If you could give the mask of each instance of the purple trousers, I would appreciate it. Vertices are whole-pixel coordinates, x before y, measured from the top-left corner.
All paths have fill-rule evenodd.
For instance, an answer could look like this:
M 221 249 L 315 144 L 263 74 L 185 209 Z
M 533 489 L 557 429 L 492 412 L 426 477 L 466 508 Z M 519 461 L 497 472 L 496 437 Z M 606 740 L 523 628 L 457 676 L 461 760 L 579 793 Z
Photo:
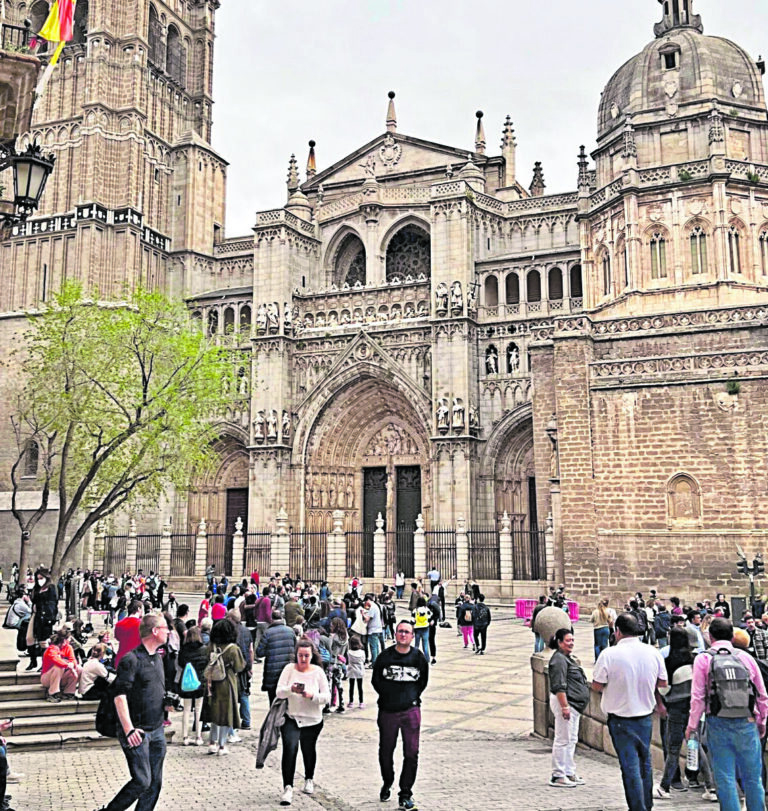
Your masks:
M 421 717 L 420 707 L 413 707 L 399 712 L 388 712 L 380 709 L 378 716 L 379 738 L 379 762 L 383 783 L 388 786 L 393 786 L 395 778 L 393 758 L 399 732 L 402 732 L 403 748 L 403 764 L 399 782 L 399 798 L 411 797 L 417 773 L 418 763 Z

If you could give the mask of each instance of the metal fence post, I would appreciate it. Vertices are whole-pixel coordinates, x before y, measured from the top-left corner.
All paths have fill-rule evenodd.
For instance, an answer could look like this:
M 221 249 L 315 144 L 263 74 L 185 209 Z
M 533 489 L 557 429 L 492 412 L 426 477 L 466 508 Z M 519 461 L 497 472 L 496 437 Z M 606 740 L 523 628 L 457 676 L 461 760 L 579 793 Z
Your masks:
M 427 572 L 426 555 L 426 543 L 425 522 L 421 513 L 419 513 L 416 519 L 416 528 L 414 532 L 414 574 L 416 578 L 424 576 Z
M 198 527 L 195 545 L 194 568 L 194 577 L 205 577 L 206 566 L 207 562 L 207 526 L 205 518 L 201 518 Z
M 343 522 L 345 514 L 343 510 L 334 510 L 333 515 L 333 530 L 327 534 L 327 579 L 344 582 L 348 573 L 346 569 L 346 535 L 343 526 Z
M 238 581 L 243 578 L 239 577 L 244 573 L 244 545 L 243 522 L 240 516 L 238 516 L 235 525 L 235 531 L 233 537 L 232 560 L 232 570 L 231 575 Z
M 511 528 L 511 519 L 505 510 L 501 522 L 501 528 L 499 536 L 500 572 L 500 579 L 502 583 L 507 582 L 511 583 L 514 579 L 513 550 Z
M 137 531 L 137 526 L 135 517 L 131 516 L 129 522 L 128 534 L 126 544 L 125 570 L 134 573 L 136 572 L 138 538 Z
M 272 542 L 270 562 L 271 572 L 279 572 L 284 573 L 289 569 L 290 553 L 290 536 L 288 530 L 288 518 L 284 507 L 280 507 L 276 517 L 276 527 L 272 537 Z
M 374 532 L 374 580 L 382 580 L 386 578 L 386 534 L 383 528 L 384 524 L 384 520 L 381 513 L 378 513 L 376 521 L 376 528 Z
M 467 534 L 466 523 L 465 519 L 463 515 L 458 515 L 456 523 L 456 577 L 459 583 L 463 583 L 469 576 L 469 542 Z
M 171 555 L 172 534 L 171 517 L 163 524 L 159 555 L 158 571 L 165 577 L 169 576 L 170 569 Z

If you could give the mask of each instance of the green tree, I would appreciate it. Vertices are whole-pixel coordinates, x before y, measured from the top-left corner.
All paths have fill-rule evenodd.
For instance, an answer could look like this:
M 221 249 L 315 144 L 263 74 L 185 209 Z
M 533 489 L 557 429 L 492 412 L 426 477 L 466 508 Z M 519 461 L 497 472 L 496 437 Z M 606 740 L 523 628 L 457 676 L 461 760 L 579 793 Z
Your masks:
M 212 461 L 211 429 L 224 403 L 223 392 L 231 390 L 233 366 L 226 352 L 212 343 L 192 320 L 183 303 L 170 301 L 157 293 L 138 290 L 122 302 L 99 302 L 85 297 L 80 286 L 69 283 L 47 308 L 29 316 L 30 328 L 14 355 L 22 373 L 11 396 L 15 407 L 11 420 L 19 453 L 12 469 L 12 509 L 21 529 L 20 567 L 25 570 L 29 537 L 47 509 L 51 493 L 59 493 L 58 523 L 51 551 L 51 566 L 54 576 L 96 523 L 120 509 L 156 504 L 168 487 L 183 488 Z M 40 504 L 30 515 L 17 508 L 17 493 L 31 454 L 36 457 L 38 482 L 42 489 Z

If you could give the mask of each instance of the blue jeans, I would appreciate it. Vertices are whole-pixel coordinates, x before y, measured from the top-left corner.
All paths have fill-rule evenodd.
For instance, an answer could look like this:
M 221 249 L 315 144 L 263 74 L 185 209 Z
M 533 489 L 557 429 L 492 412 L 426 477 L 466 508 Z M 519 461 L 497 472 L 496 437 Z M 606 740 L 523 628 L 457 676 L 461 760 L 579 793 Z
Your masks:
M 544 651 L 546 646 L 544 640 L 540 635 L 535 633 L 534 646 L 534 653 L 538 653 Z
M 429 662 L 430 659 L 428 643 L 429 631 L 429 627 L 423 628 L 415 628 L 415 646 L 417 649 L 421 647 L 425 657 Z
M 721 811 L 739 811 L 740 805 L 736 783 L 737 776 L 744 793 L 748 811 L 764 811 L 765 798 L 761 775 L 762 769 L 762 752 L 756 723 L 751 719 L 732 719 L 707 716 L 707 733 L 713 769 Z
M 610 631 L 610 627 L 606 626 L 601 628 L 597 628 L 593 630 L 594 638 L 594 650 L 595 662 L 603 650 L 609 647 Z
M 241 719 L 241 728 L 246 727 L 250 727 L 251 723 L 250 700 L 250 694 L 242 693 L 239 697 L 239 707 Z
M 166 752 L 166 742 L 164 729 L 161 725 L 158 729 L 148 732 L 139 746 L 134 748 L 128 746 L 126 737 L 120 728 L 118 732 L 118 738 L 126 758 L 132 779 L 122 787 L 118 793 L 106 807 L 106 811 L 124 811 L 136 803 L 135 811 L 152 811 L 156 806 L 162 785 L 163 764 Z
M 626 801 L 630 811 L 650 811 L 653 807 L 652 793 L 653 787 L 653 774 L 650 750 L 652 729 L 652 715 L 630 718 L 608 715 L 608 726 L 612 741 L 617 753 L 621 769 Z
M 372 633 L 368 635 L 371 653 L 371 663 L 374 663 L 384 645 L 383 633 Z

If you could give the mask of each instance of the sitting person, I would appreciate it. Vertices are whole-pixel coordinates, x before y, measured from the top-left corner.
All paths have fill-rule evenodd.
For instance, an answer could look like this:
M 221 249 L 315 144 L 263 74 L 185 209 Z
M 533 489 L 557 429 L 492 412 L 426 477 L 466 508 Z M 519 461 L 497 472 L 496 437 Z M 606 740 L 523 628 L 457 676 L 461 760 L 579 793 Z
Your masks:
M 73 650 L 77 663 L 81 665 L 84 663 L 87 657 L 85 649 L 89 636 L 85 629 L 85 624 L 81 619 L 76 619 L 72 624 L 71 632 L 69 642 Z
M 107 694 L 108 686 L 116 677 L 116 673 L 107 669 L 107 654 L 105 645 L 98 643 L 91 648 L 90 655 L 83 667 L 78 681 L 77 694 L 81 700 L 92 701 L 99 700 Z
M 41 683 L 47 690 L 48 694 L 46 700 L 51 703 L 58 703 L 65 699 L 73 699 L 80 673 L 80 669 L 69 641 L 70 631 L 64 627 L 55 632 L 43 655 L 41 678 Z

